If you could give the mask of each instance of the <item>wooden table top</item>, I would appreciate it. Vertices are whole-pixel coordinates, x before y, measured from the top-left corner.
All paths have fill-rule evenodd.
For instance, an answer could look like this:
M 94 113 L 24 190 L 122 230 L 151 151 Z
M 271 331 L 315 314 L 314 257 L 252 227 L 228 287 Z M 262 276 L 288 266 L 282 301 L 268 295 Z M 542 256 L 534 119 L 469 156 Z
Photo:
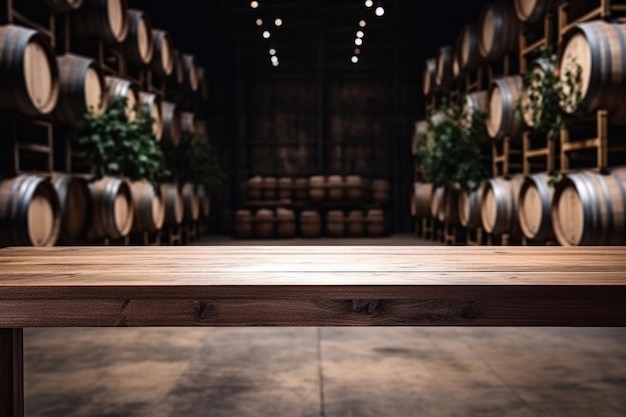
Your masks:
M 626 325 L 626 247 L 471 247 L 341 246 L 204 246 L 158 247 L 113 246 L 105 247 L 0 248 L 0 327 L 88 325 L 248 325 L 436 324 L 510 324 Z M 129 305 L 151 305 L 152 317 L 129 319 Z M 108 312 L 85 311 L 85 302 L 92 307 L 112 304 Z M 232 313 L 246 302 L 254 305 L 247 314 Z M 290 303 L 294 301 L 309 312 L 303 317 Z M 391 322 L 375 320 L 393 311 Z M 368 313 L 353 321 L 345 318 L 364 311 Z M 180 318 L 180 308 L 195 318 Z M 171 311 L 162 307 L 168 303 L 178 306 Z M 215 320 L 206 322 L 210 309 Z M 155 305 L 165 313 L 154 314 Z M 570 312 L 556 314 L 556 307 Z M 572 313 L 584 307 L 586 314 Z M 434 307 L 438 314 L 428 316 Z M 345 302 L 353 302 L 347 310 Z

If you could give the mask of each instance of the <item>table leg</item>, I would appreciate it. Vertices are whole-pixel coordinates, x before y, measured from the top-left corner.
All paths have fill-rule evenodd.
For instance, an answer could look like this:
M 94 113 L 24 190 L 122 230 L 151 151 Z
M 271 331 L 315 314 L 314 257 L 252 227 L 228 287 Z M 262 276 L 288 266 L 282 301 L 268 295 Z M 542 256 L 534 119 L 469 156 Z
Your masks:
M 8 417 L 24 417 L 24 392 L 23 369 L 23 329 L 19 328 L 0 328 L 0 415 Z

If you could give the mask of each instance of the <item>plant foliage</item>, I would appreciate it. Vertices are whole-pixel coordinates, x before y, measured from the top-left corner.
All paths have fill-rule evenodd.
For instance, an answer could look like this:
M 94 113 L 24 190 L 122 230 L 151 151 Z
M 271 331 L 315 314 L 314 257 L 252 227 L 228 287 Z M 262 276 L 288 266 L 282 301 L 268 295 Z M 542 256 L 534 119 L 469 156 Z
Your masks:
M 76 144 L 78 149 L 86 152 L 91 164 L 91 171 L 95 180 L 105 176 L 122 176 L 127 178 L 131 181 L 146 180 L 156 185 L 158 177 L 167 173 L 161 148 L 155 139 L 152 130 L 153 119 L 141 116 L 132 121 L 128 119 L 126 111 L 126 98 L 121 98 L 115 100 L 107 106 L 105 113 L 100 116 L 95 116 L 87 112 L 79 121 L 76 128 Z
M 427 129 L 422 139 L 416 155 L 416 161 L 420 165 L 425 181 L 432 182 L 435 187 L 453 187 L 457 184 L 466 189 L 474 189 L 487 175 L 487 159 L 482 151 L 481 146 L 487 139 L 484 125 L 486 117 L 485 113 L 467 110 L 457 105 L 450 105 L 446 101 L 427 118 Z

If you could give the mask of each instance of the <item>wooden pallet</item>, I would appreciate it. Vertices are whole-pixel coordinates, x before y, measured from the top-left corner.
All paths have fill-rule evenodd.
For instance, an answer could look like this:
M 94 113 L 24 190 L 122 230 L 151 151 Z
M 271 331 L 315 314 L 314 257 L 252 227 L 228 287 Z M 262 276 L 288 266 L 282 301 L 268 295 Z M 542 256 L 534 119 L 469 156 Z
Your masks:
M 555 50 L 557 46 L 558 19 L 554 13 L 548 13 L 543 20 L 534 25 L 526 25 L 520 33 L 519 38 L 519 58 L 520 74 L 529 69 L 529 64 L 533 57 L 534 53 L 544 47 L 547 47 Z
M 576 24 L 590 21 L 596 19 L 608 19 L 622 16 L 626 16 L 626 0 L 594 0 L 590 6 L 586 2 L 571 1 L 563 1 L 558 7 L 558 24 L 559 44 L 564 35 Z
M 506 137 L 500 140 L 492 140 L 492 176 L 495 177 L 507 175 L 522 172 L 523 169 L 521 144 L 519 140 L 516 141 L 508 137 Z
M 626 162 L 626 146 L 623 142 L 624 135 L 626 135 L 626 128 L 622 126 L 611 126 L 608 121 L 608 112 L 600 109 L 589 121 L 581 122 L 561 130 L 561 148 L 560 152 L 561 172 L 568 172 L 575 169 L 595 169 L 603 171 L 612 166 Z
M 523 146 L 522 150 L 523 154 L 523 173 L 528 174 L 536 172 L 554 172 L 556 168 L 557 158 L 560 154 L 556 150 L 558 141 L 549 139 L 546 135 L 534 135 L 529 130 L 523 133 Z

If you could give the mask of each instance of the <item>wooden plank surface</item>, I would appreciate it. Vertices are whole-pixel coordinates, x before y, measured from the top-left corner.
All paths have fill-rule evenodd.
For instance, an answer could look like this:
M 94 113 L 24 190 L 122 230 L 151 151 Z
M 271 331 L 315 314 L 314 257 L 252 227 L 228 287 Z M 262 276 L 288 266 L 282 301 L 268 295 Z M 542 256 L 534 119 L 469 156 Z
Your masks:
M 23 368 L 23 329 L 0 329 L 0 416 L 13 417 L 22 417 L 24 413 Z
M 63 326 L 179 326 L 296 325 L 495 325 L 626 326 L 626 247 L 420 247 L 366 246 L 344 247 L 327 246 L 295 247 L 138 247 L 5 248 L 0 250 L 0 327 Z

